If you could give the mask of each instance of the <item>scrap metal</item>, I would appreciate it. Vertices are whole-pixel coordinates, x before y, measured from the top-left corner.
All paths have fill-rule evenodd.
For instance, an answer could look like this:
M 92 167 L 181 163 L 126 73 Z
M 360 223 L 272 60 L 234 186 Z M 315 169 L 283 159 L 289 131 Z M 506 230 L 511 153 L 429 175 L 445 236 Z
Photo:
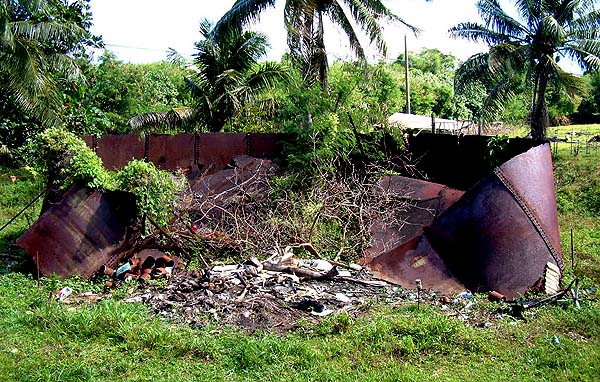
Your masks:
M 17 240 L 17 244 L 31 256 L 42 274 L 47 275 L 56 274 L 65 278 L 76 274 L 85 277 L 89 277 L 104 264 L 114 267 L 122 255 L 122 251 L 127 242 L 127 237 L 136 214 L 135 202 L 133 195 L 125 192 L 93 190 L 85 187 L 73 186 L 63 197 L 60 203 L 53 205 Z
M 557 210 L 550 149 L 549 143 L 533 148 L 509 160 L 466 192 L 428 225 L 424 227 L 421 235 L 400 243 L 394 248 L 371 259 L 368 253 L 364 261 L 380 278 L 411 288 L 416 278 L 421 279 L 424 286 L 450 292 L 467 289 L 481 292 L 496 291 L 511 299 L 523 294 L 529 289 L 542 286 L 547 262 L 563 268 L 559 237 Z

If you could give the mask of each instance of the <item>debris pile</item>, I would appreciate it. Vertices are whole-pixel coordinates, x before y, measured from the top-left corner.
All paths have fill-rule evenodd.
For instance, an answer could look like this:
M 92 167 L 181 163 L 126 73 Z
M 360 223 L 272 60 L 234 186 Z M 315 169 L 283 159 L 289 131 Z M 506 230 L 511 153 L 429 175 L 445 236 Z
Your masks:
M 180 261 L 177 257 L 171 257 L 157 250 L 148 249 L 150 250 L 143 250 L 127 260 L 125 263 L 116 269 L 111 268 L 105 265 L 101 266 L 97 273 L 101 275 L 105 275 L 113 279 L 117 279 L 127 281 L 131 281 L 137 279 L 144 281 L 169 278 Z M 112 281 L 107 281 L 106 287 L 112 287 Z
M 390 304 L 400 304 L 407 301 L 414 303 L 418 298 L 421 302 L 431 304 L 439 300 L 440 295 L 430 290 L 419 293 L 373 278 L 367 270 L 356 264 L 343 267 L 321 259 L 298 259 L 289 252 L 286 256 L 272 258 L 262 262 L 253 257 L 243 264 L 236 264 L 215 266 L 203 271 L 176 272 L 166 287 L 158 287 L 150 283 L 141 284 L 125 302 L 141 302 L 150 307 L 160 316 L 171 321 L 188 324 L 196 328 L 215 323 L 237 326 L 248 331 L 260 330 L 286 332 L 295 328 L 300 317 L 314 323 L 321 317 L 344 312 L 354 316 L 364 315 L 370 304 L 380 301 Z
M 68 277 L 75 274 L 90 277 L 93 273 L 110 277 L 112 282 L 171 278 L 168 286 L 162 291 L 142 282 L 142 291 L 131 298 L 149 304 L 162 314 L 181 321 L 201 323 L 206 314 L 253 329 L 279 326 L 265 317 L 326 315 L 332 312 L 358 310 L 369 298 L 410 299 L 416 286 L 416 298 L 437 301 L 437 291 L 449 296 L 461 291 L 496 292 L 495 300 L 512 300 L 532 289 L 554 293 L 560 288 L 563 264 L 558 233 L 556 202 L 549 144 L 542 144 L 513 157 L 464 190 L 437 183 L 398 176 L 383 176 L 376 183 L 353 179 L 327 183 L 322 193 L 313 195 L 314 205 L 297 207 L 302 200 L 275 199 L 270 182 L 278 170 L 271 160 L 239 155 L 231 158 L 232 167 L 189 175 L 189 189 L 181 197 L 174 222 L 166 229 L 156 226 L 155 233 L 143 239 L 131 229 L 136 213 L 130 194 L 96 191 L 74 186 L 59 203 L 50 207 L 18 241 L 33 259 L 42 273 Z M 189 261 L 191 257 L 185 242 L 227 246 L 246 256 L 264 257 L 275 246 L 274 255 L 264 262 L 252 257 L 247 264 L 213 267 L 204 261 L 204 270 L 189 273 L 175 255 Z M 315 225 L 337 212 L 344 212 L 334 216 L 343 239 L 333 243 L 340 248 L 334 261 L 321 260 L 315 246 Z M 358 265 L 348 266 L 338 261 L 343 251 L 364 254 Z M 293 248 L 302 248 L 315 259 L 308 262 L 294 257 Z M 343 183 L 357 183 L 360 187 L 344 188 Z M 290 219 L 272 213 L 277 209 Z M 302 227 L 289 223 L 302 220 Z M 274 230 L 273 221 L 283 228 Z

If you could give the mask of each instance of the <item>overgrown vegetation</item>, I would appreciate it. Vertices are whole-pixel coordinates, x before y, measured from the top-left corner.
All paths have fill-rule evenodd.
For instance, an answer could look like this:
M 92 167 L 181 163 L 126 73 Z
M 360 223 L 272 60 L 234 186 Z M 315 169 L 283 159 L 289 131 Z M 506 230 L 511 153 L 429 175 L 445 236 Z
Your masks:
M 69 285 L 75 293 L 100 292 L 101 285 L 77 279 L 41 278 L 14 271 L 26 257 L 12 243 L 38 216 L 42 200 L 37 201 L 0 233 L 0 328 L 4 334 L 0 347 L 0 379 L 19 381 L 61 381 L 220 380 L 277 381 L 414 380 L 595 381 L 600 373 L 600 307 L 597 301 L 584 301 L 580 310 L 568 302 L 536 310 L 527 322 L 504 318 L 485 330 L 466 325 L 452 312 L 408 302 L 392 307 L 373 302 L 358 319 L 346 314 L 331 316 L 314 325 L 301 321 L 294 332 L 279 336 L 260 332 L 246 334 L 216 322 L 200 330 L 162 321 L 140 304 L 123 302 L 130 284 L 109 294 L 104 300 L 70 305 L 55 302 L 50 293 Z M 88 32 L 92 22 L 87 1 L 0 1 L 0 161 L 13 167 L 0 168 L 0 224 L 6 223 L 46 189 L 46 179 L 54 179 L 51 189 L 63 189 L 74 183 L 112 190 L 127 190 L 137 195 L 140 214 L 166 225 L 179 185 L 172 176 L 145 162 L 135 160 L 117 173 L 104 170 L 101 160 L 75 134 L 129 133 L 128 119 L 150 111 L 177 111 L 194 104 L 184 79 L 186 71 L 174 63 L 124 64 L 108 53 L 93 64 L 85 54 L 85 46 L 101 46 L 101 40 Z M 298 8 L 292 24 L 299 26 L 304 19 L 317 22 L 305 32 L 303 45 L 292 46 L 292 56 L 282 59 L 292 79 L 254 97 L 231 98 L 235 111 L 213 125 L 225 131 L 287 132 L 298 138 L 283 154 L 287 175 L 274 178 L 268 191 L 242 189 L 234 213 L 225 220 L 202 218 L 223 226 L 208 227 L 234 243 L 236 253 L 263 253 L 280 243 L 312 250 L 328 258 L 355 259 L 366 243 L 369 217 L 403 206 L 398 196 L 372 193 L 371 189 L 381 173 L 394 173 L 394 169 L 357 170 L 352 163 L 386 161 L 378 149 L 384 133 L 394 133 L 386 125 L 388 115 L 405 110 L 403 55 L 393 64 L 354 62 L 326 64 L 320 24 L 323 13 L 340 2 L 319 2 L 321 8 Z M 600 282 L 600 148 L 559 142 L 554 156 L 562 247 L 567 266 L 567 281 L 578 275 L 583 290 L 592 291 Z M 478 119 L 486 115 L 485 100 L 497 90 L 482 78 L 454 94 L 453 81 L 457 60 L 434 49 L 409 54 L 413 113 L 452 118 Z M 579 83 L 587 82 L 588 93 L 567 99 L 559 87 L 548 84 L 546 96 L 539 96 L 537 104 L 548 102 L 550 116 L 562 124 L 573 111 L 587 118 L 598 117 L 598 72 L 588 72 Z M 521 94 L 492 118 L 525 122 L 530 112 L 531 80 L 536 78 L 534 92 L 541 89 L 539 72 L 531 68 L 529 76 L 517 72 L 510 85 L 520 84 L 513 92 Z M 502 136 L 490 140 L 488 161 L 504 148 L 507 138 Z M 598 125 L 556 130 L 559 138 L 583 129 L 600 136 Z M 497 306 L 478 298 L 472 301 L 491 318 Z M 237 93 L 232 80 L 212 94 L 217 101 L 229 91 Z M 220 208 L 206 200 L 195 200 L 209 216 Z M 250 197 L 261 207 L 260 214 L 251 215 L 244 209 Z M 38 162 L 29 170 L 15 169 L 35 153 Z M 571 226 L 574 233 L 574 265 L 569 257 Z M 373 21 L 371 16 L 358 12 L 359 23 Z M 235 237 L 233 228 L 246 228 L 248 235 Z M 226 79 L 229 67 L 223 67 L 216 79 Z M 570 79 L 548 61 L 558 74 L 556 80 Z M 65 60 L 49 61 L 48 53 L 61 56 Z M 65 128 L 44 130 L 47 125 L 61 125 Z M 197 97 L 207 91 L 196 85 Z M 217 130 L 207 121 L 202 128 Z M 389 215 L 389 224 L 401 224 Z M 78 68 L 86 78 L 74 76 Z M 184 218 L 200 219 L 189 212 Z M 289 40 L 300 44 L 298 35 Z M 292 9 L 300 3 L 287 2 Z M 565 1 L 575 6 L 584 2 Z
M 571 381 L 593 381 L 600 372 L 600 308 L 598 302 L 584 301 L 580 311 L 570 304 L 540 308 L 529 321 L 501 320 L 489 329 L 472 328 L 436 308 L 409 303 L 392 308 L 373 303 L 365 318 L 352 318 L 347 313 L 326 318 L 316 325 L 300 322 L 295 332 L 281 336 L 258 332 L 251 335 L 214 323 L 202 330 L 171 324 L 156 318 L 141 305 L 121 301 L 127 290 L 117 291 L 105 301 L 69 306 L 48 299 L 49 293 L 61 287 L 70 286 L 77 293 L 99 290 L 101 286 L 78 280 L 42 279 L 40 285 L 30 276 L 13 273 L 0 276 L 0 328 L 4 328 L 5 337 L 0 348 L 0 372 L 8 380 L 22 381 L 45 380 L 68 381 L 82 380 L 135 381 L 146 378 L 181 381 L 215 378 L 225 380 L 388 380 L 420 380 L 435 375 L 438 380 Z M 569 270 L 569 226 L 574 226 L 576 272 L 582 279 L 582 289 L 598 284 L 598 244 L 599 220 L 586 195 L 597 188 L 594 175 L 598 170 L 599 148 L 574 154 L 567 144 L 561 143 L 554 158 L 555 162 L 563 252 Z M 29 178 L 19 178 L 14 182 L 8 178 L 9 172 L 1 172 L 0 185 L 10 194 L 22 194 L 12 201 L 23 205 L 38 186 Z M 475 303 L 491 314 L 497 307 L 480 299 Z M 1 234 L 5 243 L 15 237 L 15 231 Z M 318 208 L 307 204 L 303 207 L 314 216 Z M 16 226 L 22 230 L 28 225 L 25 219 Z M 560 129 L 557 135 L 562 136 L 572 129 Z M 592 130 L 598 127 L 576 127 L 577 130 Z M 7 216 L 9 208 L 3 208 L 3 216 Z
M 166 225 L 173 212 L 172 207 L 178 192 L 182 189 L 169 172 L 158 170 L 154 164 L 138 160 L 132 160 L 124 167 L 118 171 L 114 172 L 105 169 L 101 160 L 97 154 L 86 145 L 84 141 L 73 134 L 63 129 L 48 129 L 38 136 L 29 151 L 34 159 L 35 166 L 50 190 L 60 190 L 64 191 L 73 184 L 80 184 L 97 189 L 129 191 L 136 196 L 138 212 L 141 218 L 147 216 L 153 219 L 160 225 Z

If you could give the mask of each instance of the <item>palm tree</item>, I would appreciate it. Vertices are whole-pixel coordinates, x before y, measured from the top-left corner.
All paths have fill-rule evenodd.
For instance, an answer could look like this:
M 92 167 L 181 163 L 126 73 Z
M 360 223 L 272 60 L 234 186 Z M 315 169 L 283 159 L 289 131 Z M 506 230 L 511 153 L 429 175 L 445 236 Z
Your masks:
M 377 20 L 382 19 L 387 21 L 400 22 L 416 32 L 416 29 L 394 14 L 379 0 L 286 0 L 284 11 L 284 21 L 288 36 L 288 45 L 292 57 L 300 61 L 302 71 L 305 81 L 311 85 L 318 81 L 325 89 L 327 77 L 327 59 L 324 41 L 324 27 L 323 22 L 325 15 L 348 36 L 351 50 L 361 60 L 365 60 L 365 53 L 358 36 L 353 23 L 369 36 L 370 42 L 376 46 L 379 51 L 385 55 L 387 50 L 381 27 Z M 258 19 L 263 10 L 275 6 L 276 0 L 236 0 L 233 6 L 218 22 L 215 26 L 215 31 L 219 33 L 230 28 L 242 26 Z
M 549 121 L 546 100 L 546 90 L 550 82 L 563 89 L 569 96 L 582 93 L 584 88 L 582 80 L 573 74 L 565 72 L 558 64 L 559 59 L 564 57 L 572 59 L 582 68 L 586 70 L 600 67 L 600 12 L 594 8 L 594 1 L 584 0 L 513 0 L 519 15 L 518 19 L 511 17 L 500 5 L 499 0 L 479 0 L 476 7 L 485 24 L 471 23 L 462 23 L 450 29 L 451 36 L 484 42 L 490 46 L 489 52 L 473 55 L 456 72 L 455 85 L 458 90 L 475 79 L 492 85 L 485 104 L 487 115 L 501 109 L 502 105 L 516 95 L 515 90 L 523 77 L 531 93 L 530 129 L 532 138 L 545 138 Z
M 193 56 L 193 65 L 190 78 L 185 78 L 194 98 L 198 100 L 197 104 L 192 108 L 142 114 L 131 119 L 129 123 L 136 130 L 146 130 L 158 127 L 175 127 L 193 129 L 199 126 L 213 132 L 221 131 L 229 119 L 236 115 L 245 105 L 256 100 L 258 96 L 271 87 L 278 81 L 287 79 L 287 69 L 280 63 L 258 61 L 266 55 L 268 44 L 266 36 L 257 32 L 243 31 L 239 28 L 233 28 L 218 34 L 213 32 L 211 23 L 205 20 L 201 23 L 200 30 L 203 39 L 195 44 L 196 52 Z M 174 53 L 170 58 L 181 62 L 182 58 Z
M 46 125 L 54 125 L 59 122 L 61 107 L 58 95 L 57 74 L 72 79 L 79 78 L 80 72 L 69 51 L 71 43 L 87 36 L 88 32 L 75 23 L 51 16 L 50 4 L 42 0 L 0 0 L 0 84 L 0 103 L 13 105 L 24 112 L 31 113 L 41 122 Z

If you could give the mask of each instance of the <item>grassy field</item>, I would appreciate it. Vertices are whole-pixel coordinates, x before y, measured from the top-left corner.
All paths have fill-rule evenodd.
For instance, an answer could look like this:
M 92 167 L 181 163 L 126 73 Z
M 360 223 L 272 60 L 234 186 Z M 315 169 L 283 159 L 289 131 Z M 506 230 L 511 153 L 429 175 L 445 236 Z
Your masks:
M 354 319 L 344 314 L 326 318 L 317 326 L 301 322 L 295 332 L 281 336 L 264 333 L 245 334 L 235 329 L 216 325 L 196 330 L 155 318 L 143 305 L 122 302 L 123 291 L 100 302 L 68 305 L 52 301 L 48 295 L 58 288 L 69 284 L 76 293 L 99 290 L 100 286 L 74 279 L 63 282 L 56 279 L 42 279 L 40 285 L 28 275 L 11 272 L 0 276 L 0 330 L 4 337 L 0 344 L 0 381 L 376 381 L 598 381 L 600 377 L 600 306 L 599 302 L 585 301 L 579 310 L 569 303 L 535 309 L 526 320 L 515 320 L 506 316 L 485 329 L 469 326 L 436 307 L 419 307 L 410 303 L 395 308 L 374 304 L 362 318 Z M 570 144 L 560 143 L 556 146 L 555 163 L 562 245 L 569 270 L 569 231 L 573 227 L 575 242 L 576 274 L 583 278 L 583 289 L 592 288 L 600 283 L 600 148 L 574 153 Z M 14 183 L 8 178 L 12 172 L 1 171 L 0 188 L 3 198 L 0 208 L 0 225 L 39 193 L 39 187 L 32 179 L 20 178 Z M 35 207 L 8 229 L 0 233 L 0 249 L 11 250 L 8 244 L 34 219 L 37 212 Z M 496 306 L 477 295 L 476 304 L 482 312 L 492 315 Z M 600 125 L 558 129 L 561 136 L 575 130 L 600 129 Z M 568 270 L 567 281 L 573 277 L 573 272 Z

